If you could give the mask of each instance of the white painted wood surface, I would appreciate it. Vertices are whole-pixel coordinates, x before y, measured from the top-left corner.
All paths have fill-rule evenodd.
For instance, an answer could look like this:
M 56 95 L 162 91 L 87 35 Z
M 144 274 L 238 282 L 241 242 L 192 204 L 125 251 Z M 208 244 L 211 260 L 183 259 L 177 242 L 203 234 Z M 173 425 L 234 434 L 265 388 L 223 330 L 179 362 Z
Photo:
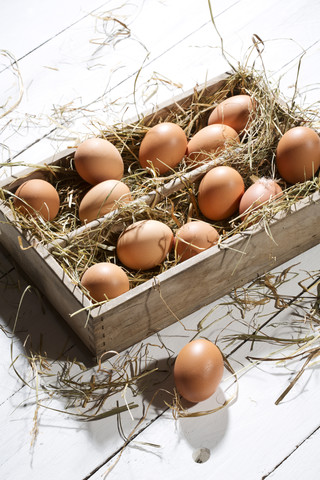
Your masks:
M 11 360 L 21 354 L 15 364 L 20 373 L 31 382 L 32 372 L 23 354 L 25 341 L 47 353 L 49 359 L 55 359 L 62 351 L 92 368 L 90 355 L 57 314 L 27 281 L 4 251 L 0 251 L 0 308 L 1 328 L 11 332 L 19 311 L 14 335 L 0 331 L 0 402 L 1 414 L 0 469 L 1 477 L 8 480 L 65 478 L 69 480 L 100 479 L 113 466 L 108 478 L 173 478 L 262 479 L 318 479 L 320 474 L 319 450 L 319 371 L 316 361 L 305 372 L 283 402 L 275 406 L 275 401 L 293 378 L 302 363 L 281 364 L 262 362 L 250 368 L 247 356 L 264 357 L 280 347 L 269 343 L 255 343 L 251 351 L 251 342 L 227 342 L 227 336 L 251 332 L 259 325 L 269 322 L 262 330 L 265 335 L 303 335 L 301 318 L 315 301 L 316 287 L 305 293 L 298 281 L 308 286 L 320 276 L 320 247 L 316 246 L 277 270 L 292 266 L 287 281 L 278 289 L 286 296 L 304 295 L 292 307 L 279 312 L 272 301 L 249 310 L 243 320 L 237 308 L 230 309 L 230 298 L 224 298 L 169 327 L 150 339 L 149 363 L 165 370 L 169 351 L 172 358 L 193 335 L 197 324 L 206 314 L 204 335 L 217 342 L 238 375 L 238 393 L 232 403 L 218 412 L 208 416 L 175 420 L 158 395 L 146 413 L 152 394 L 160 387 L 149 385 L 145 393 L 134 397 L 127 391 L 125 399 L 139 405 L 133 411 L 121 414 L 122 429 L 127 437 L 135 429 L 135 437 L 126 447 L 115 416 L 90 423 L 44 408 L 39 411 L 38 434 L 35 444 L 31 446 L 35 398 L 35 392 L 22 384 L 11 365 Z M 220 39 L 212 25 L 207 1 L 135 0 L 129 3 L 93 1 L 46 2 L 13 0 L 4 3 L 1 18 L 0 114 L 15 104 L 20 94 L 18 78 L 9 67 L 8 51 L 17 59 L 23 87 L 22 101 L 12 112 L 0 119 L 0 135 L 1 161 L 12 160 L 26 164 L 33 164 L 74 143 L 96 129 L 95 125 L 129 117 L 150 107 L 228 69 L 220 48 Z M 264 42 L 263 62 L 269 77 L 276 84 L 279 80 L 283 95 L 289 97 L 293 94 L 299 59 L 303 53 L 298 85 L 300 102 L 319 108 L 320 40 L 320 2 L 312 0 L 296 1 L 220 0 L 211 3 L 216 25 L 224 41 L 224 48 L 234 63 L 242 62 L 252 47 L 251 36 L 256 33 Z M 226 370 L 224 379 L 216 395 L 195 410 L 212 408 L 235 394 L 235 386 Z M 111 398 L 105 407 L 114 408 L 117 399 L 122 406 L 125 400 L 120 395 Z M 208 460 L 198 464 L 199 449 L 208 449 Z M 54 399 L 47 406 L 64 409 L 65 401 Z M 261 66 L 257 53 L 253 51 L 250 60 Z M 11 167 L 0 168 L 1 178 L 10 173 Z M 136 106 L 132 95 L 136 83 Z

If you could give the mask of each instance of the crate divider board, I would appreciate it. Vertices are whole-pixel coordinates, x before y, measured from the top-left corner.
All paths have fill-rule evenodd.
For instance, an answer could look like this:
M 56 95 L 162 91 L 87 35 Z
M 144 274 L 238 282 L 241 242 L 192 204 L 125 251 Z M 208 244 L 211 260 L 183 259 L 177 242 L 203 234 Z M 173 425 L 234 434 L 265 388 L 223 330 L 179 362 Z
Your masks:
M 155 190 L 134 200 L 129 205 L 131 209 L 134 204 L 141 204 L 152 205 L 154 206 L 172 194 L 183 189 L 185 185 L 193 183 L 214 167 L 219 165 L 223 162 L 218 155 L 216 159 L 209 161 L 195 169 L 183 174 L 175 176 L 172 180 L 163 183 L 159 182 L 159 187 Z M 93 220 L 88 223 L 57 239 L 54 244 L 49 244 L 47 247 L 50 252 L 57 244 L 62 245 L 70 243 L 75 237 L 81 234 L 99 226 L 103 227 L 103 222 L 107 219 L 112 219 L 118 212 L 118 210 L 114 210 L 97 219 Z M 121 230 L 122 226 L 115 225 L 114 230 Z
M 26 239 L 14 220 L 12 212 L 4 203 L 0 204 L 0 241 L 25 272 L 97 358 L 109 350 L 121 351 L 157 332 L 239 287 L 304 251 L 319 243 L 320 237 L 320 196 L 317 192 L 293 204 L 288 211 L 278 213 L 270 223 L 269 228 L 271 235 L 267 233 L 262 225 L 254 225 L 244 232 L 229 237 L 220 244 L 213 247 L 184 262 L 173 267 L 116 298 L 95 307 L 49 252 L 53 245 L 45 246 L 34 239 Z M 68 149 L 43 162 L 35 167 L 26 169 L 18 177 L 12 177 L 0 183 L 0 187 L 13 191 L 27 178 L 44 178 L 44 166 L 70 161 L 75 149 Z M 160 121 L 175 109 L 180 109 L 192 100 L 193 90 L 145 117 L 151 123 Z M 228 74 L 223 74 L 200 88 L 210 94 L 224 86 L 228 78 Z M 183 184 L 180 178 L 160 187 L 164 196 Z M 214 166 L 218 160 L 189 174 L 195 178 Z M 20 248 L 19 237 L 23 238 L 24 249 Z M 81 228 L 74 233 L 81 233 Z

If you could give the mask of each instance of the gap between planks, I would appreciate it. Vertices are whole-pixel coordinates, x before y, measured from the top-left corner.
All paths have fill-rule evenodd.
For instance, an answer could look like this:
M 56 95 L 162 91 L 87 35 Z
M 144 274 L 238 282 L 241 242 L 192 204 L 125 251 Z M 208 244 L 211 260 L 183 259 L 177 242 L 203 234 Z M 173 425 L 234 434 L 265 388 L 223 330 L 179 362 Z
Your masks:
M 288 455 L 271 470 L 265 475 L 263 476 L 261 480 L 265 480 L 266 479 L 275 472 L 279 467 L 283 465 L 285 461 L 291 457 L 298 449 L 300 447 L 307 441 L 315 434 L 320 430 L 320 425 L 315 429 L 291 451 Z
M 153 418 L 149 420 L 147 424 L 134 434 L 128 439 L 124 442 L 124 444 L 120 447 L 104 461 L 101 463 L 95 468 L 86 476 L 82 479 L 80 480 L 88 480 L 110 461 L 118 455 L 120 456 L 124 450 L 130 443 L 134 442 L 135 439 L 149 427 L 158 419 L 165 413 L 167 412 L 169 408 L 165 408 L 161 413 L 157 415 Z M 115 467 L 118 460 L 116 460 L 114 465 L 110 467 L 110 471 Z

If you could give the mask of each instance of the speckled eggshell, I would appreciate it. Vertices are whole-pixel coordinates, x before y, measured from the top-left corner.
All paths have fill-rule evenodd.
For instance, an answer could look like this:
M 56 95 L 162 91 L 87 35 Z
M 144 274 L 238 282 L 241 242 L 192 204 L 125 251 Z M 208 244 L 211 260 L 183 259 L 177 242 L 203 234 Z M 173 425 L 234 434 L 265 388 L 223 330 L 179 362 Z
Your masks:
M 208 154 L 216 153 L 225 149 L 228 145 L 240 142 L 238 134 L 234 129 L 226 125 L 216 124 L 209 125 L 199 130 L 190 140 L 187 147 L 187 157 L 193 162 L 203 162 L 209 159 Z
M 88 291 L 90 295 L 96 302 L 100 302 L 109 299 L 115 298 L 129 290 L 129 280 L 127 275 L 122 268 L 114 264 L 105 262 L 101 262 L 93 265 L 85 271 L 81 279 L 82 286 Z
M 240 202 L 245 190 L 244 182 L 241 176 L 234 168 L 227 166 L 218 166 L 207 172 L 200 182 L 198 194 L 198 204 L 201 212 L 206 218 L 217 221 L 226 219 L 238 211 Z
M 20 211 L 24 215 L 30 214 L 35 217 L 38 213 L 44 220 L 51 221 L 57 216 L 60 206 L 60 201 L 58 191 L 48 182 L 41 179 L 30 179 L 20 185 L 15 193 L 16 196 L 13 201 L 14 207 Z
M 188 222 L 178 229 L 175 236 L 175 248 L 177 256 L 181 262 L 194 256 L 203 251 L 211 247 L 217 243 L 219 239 L 219 235 L 216 229 L 208 223 L 200 220 L 197 220 Z
M 278 144 L 276 152 L 276 166 L 281 177 L 288 183 L 293 184 L 312 179 L 319 168 L 320 164 L 320 140 L 318 134 L 309 127 L 299 126 L 290 129 L 283 135 Z
M 79 217 L 82 222 L 89 222 L 104 215 L 117 208 L 122 203 L 129 203 L 132 199 L 129 188 L 123 182 L 116 180 L 106 180 L 92 187 L 81 200 L 79 208 Z
M 215 124 L 223 124 L 232 127 L 235 131 L 239 133 L 243 131 L 247 125 L 251 114 L 254 109 L 254 103 L 250 95 L 236 95 L 226 99 L 219 104 L 211 113 L 208 120 L 208 125 Z
M 74 165 L 80 177 L 90 184 L 95 185 L 103 181 L 110 179 L 121 180 L 124 172 L 124 167 L 123 160 L 118 150 L 112 143 L 105 139 L 99 138 L 91 138 L 82 142 L 77 148 L 74 157 Z
M 125 229 L 121 234 L 118 239 L 116 250 L 117 256 L 121 263 L 127 267 L 134 270 L 147 270 L 155 267 L 159 265 L 163 262 L 173 246 L 173 231 L 165 224 L 156 220 L 143 220 L 134 223 Z
M 208 340 L 204 339 L 198 339 L 192 341 L 183 347 L 177 357 L 174 366 L 174 379 L 176 388 L 180 395 L 190 402 L 195 403 L 203 401 L 209 398 L 215 392 L 219 385 L 223 376 L 224 368 L 223 356 L 217 346 Z
M 169 122 L 164 122 L 156 125 L 147 132 L 142 141 L 139 151 L 139 161 L 142 168 L 150 167 L 150 161 L 160 174 L 162 174 L 177 166 L 183 158 L 186 152 L 187 144 L 187 138 L 183 130 L 179 125 Z
M 261 207 L 267 202 L 271 199 L 275 199 L 280 197 L 282 193 L 281 187 L 274 180 L 262 177 L 254 183 L 246 190 L 241 199 L 239 207 L 239 214 L 245 217 L 252 209 L 256 209 Z

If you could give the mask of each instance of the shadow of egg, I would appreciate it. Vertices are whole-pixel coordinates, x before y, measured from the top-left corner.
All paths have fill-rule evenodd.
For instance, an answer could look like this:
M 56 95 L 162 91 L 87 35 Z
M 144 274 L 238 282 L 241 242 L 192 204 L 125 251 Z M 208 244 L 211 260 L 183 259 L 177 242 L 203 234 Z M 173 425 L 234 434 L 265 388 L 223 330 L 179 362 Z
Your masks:
M 178 427 L 180 433 L 191 447 L 193 447 L 195 452 L 203 453 L 214 449 L 222 440 L 227 430 L 228 424 L 228 405 L 213 413 L 191 417 L 182 417 L 178 419 Z M 188 413 L 204 412 L 219 408 L 226 400 L 224 393 L 220 387 L 218 387 L 217 391 L 208 399 L 197 404 L 190 405 L 188 409 Z M 197 457 L 193 460 L 199 463 L 203 463 Z
M 149 364 L 144 376 L 138 380 L 137 384 L 139 392 L 147 403 L 151 403 L 156 410 L 160 412 L 167 408 L 167 404 L 171 405 L 173 400 L 174 386 L 173 369 L 174 359 L 166 357 L 154 361 Z

